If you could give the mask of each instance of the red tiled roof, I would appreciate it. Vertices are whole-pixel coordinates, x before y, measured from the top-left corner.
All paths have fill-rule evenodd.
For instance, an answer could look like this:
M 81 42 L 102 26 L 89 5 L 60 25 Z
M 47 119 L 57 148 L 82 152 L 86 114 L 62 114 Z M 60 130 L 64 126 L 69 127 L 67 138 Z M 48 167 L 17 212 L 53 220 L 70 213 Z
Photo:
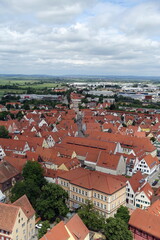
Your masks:
M 23 196 L 14 202 L 13 205 L 20 207 L 21 207 L 21 208 L 25 214 L 28 219 L 32 218 L 34 216 L 35 212 L 35 210 L 33 208 L 26 195 L 23 195 Z
M 149 154 L 145 156 L 144 159 L 147 164 L 149 168 L 153 168 L 154 166 L 159 164 L 158 158 L 156 157 L 154 157 L 150 154 Z
M 89 234 L 89 230 L 88 229 L 83 222 L 80 217 L 76 214 L 66 223 L 66 226 L 68 229 L 70 233 L 71 233 L 75 240 L 84 240 L 87 236 Z
M 27 159 L 23 158 L 19 158 L 11 156 L 6 156 L 5 155 L 4 160 L 8 162 L 13 166 L 19 171 L 22 172 L 23 168 L 27 161 Z
M 137 192 L 138 188 L 142 186 L 142 183 L 139 181 L 143 179 L 143 176 L 141 172 L 139 171 L 136 173 L 129 179 L 128 180 L 134 192 Z
M 17 216 L 20 209 L 20 207 L 16 206 L 10 204 L 0 203 L 0 229 L 5 231 L 12 232 L 16 219 Z
M 87 189 L 92 189 L 108 194 L 112 194 L 117 191 L 126 186 L 127 185 L 123 182 L 119 180 L 117 180 L 115 176 L 110 174 L 107 174 L 96 171 L 91 171 L 86 169 L 80 168 L 76 168 L 78 169 L 71 170 L 68 172 L 61 174 L 59 177 L 67 180 L 71 182 L 72 184 L 80 186 Z
M 147 211 L 139 209 L 136 209 L 131 215 L 129 222 L 129 225 L 135 227 L 135 228 L 143 231 L 159 239 L 160 239 L 160 217 Z
M 62 221 L 59 223 L 50 230 L 41 238 L 39 239 L 42 240 L 68 240 L 70 237 L 65 227 L 65 225 L 63 221 Z

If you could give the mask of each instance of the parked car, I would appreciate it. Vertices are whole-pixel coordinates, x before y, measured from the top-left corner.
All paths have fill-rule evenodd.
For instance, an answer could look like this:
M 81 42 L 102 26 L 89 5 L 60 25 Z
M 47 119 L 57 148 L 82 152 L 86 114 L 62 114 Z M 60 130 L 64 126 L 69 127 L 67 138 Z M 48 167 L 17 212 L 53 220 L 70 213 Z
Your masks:
M 152 184 L 152 186 L 155 186 L 158 182 L 158 180 L 155 180 Z
M 40 224 L 36 224 L 35 227 L 39 229 L 41 229 L 42 225 L 41 222 Z

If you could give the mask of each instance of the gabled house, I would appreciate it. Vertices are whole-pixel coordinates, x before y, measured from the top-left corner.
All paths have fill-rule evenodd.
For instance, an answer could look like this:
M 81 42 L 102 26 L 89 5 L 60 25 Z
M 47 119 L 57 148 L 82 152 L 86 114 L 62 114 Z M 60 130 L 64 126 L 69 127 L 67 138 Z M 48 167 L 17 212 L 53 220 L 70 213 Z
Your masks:
M 149 183 L 146 183 L 137 193 L 135 197 L 135 206 L 138 208 L 144 209 L 148 208 L 151 204 L 152 198 L 154 193 Z
M 137 193 L 140 189 L 142 187 L 146 184 L 146 181 L 143 176 L 141 172 L 139 171 L 130 178 L 128 180 L 126 183 L 127 184 L 126 189 L 126 202 L 130 207 L 135 208 L 135 198 Z
M 144 239 L 159 240 L 160 238 L 160 217 L 156 215 L 145 210 L 140 209 L 136 209 L 131 215 L 129 222 L 129 228 L 131 231 L 135 240 Z
M 150 153 L 149 155 L 147 155 L 140 160 L 136 166 L 136 170 L 139 171 L 140 171 L 144 174 L 151 175 L 157 170 L 159 169 L 159 161 L 157 157 L 153 157 Z
M 0 203 L 0 239 L 3 240 L 21 240 L 19 239 L 26 240 L 31 240 L 35 233 L 35 212 L 28 200 L 26 196 L 22 197 L 12 204 L 10 204 Z
M 35 210 L 33 208 L 26 195 L 23 195 L 22 197 L 16 200 L 13 204 L 15 206 L 16 206 L 20 207 L 26 216 L 27 217 L 26 232 L 26 240 L 28 239 L 28 240 L 32 239 L 32 238 L 35 234 Z
M 1 162 L 0 163 L 0 189 L 5 196 L 6 200 L 6 202 L 8 202 L 10 198 L 10 193 L 12 188 L 15 184 L 18 181 L 22 180 L 22 176 L 20 172 L 21 171 L 19 171 L 9 163 L 5 161 Z
M 56 225 L 41 238 L 40 240 L 78 240 L 88 240 L 90 239 L 89 235 L 89 231 L 81 219 L 76 213 L 75 215 L 70 218 L 66 223 L 63 221 L 62 221 Z

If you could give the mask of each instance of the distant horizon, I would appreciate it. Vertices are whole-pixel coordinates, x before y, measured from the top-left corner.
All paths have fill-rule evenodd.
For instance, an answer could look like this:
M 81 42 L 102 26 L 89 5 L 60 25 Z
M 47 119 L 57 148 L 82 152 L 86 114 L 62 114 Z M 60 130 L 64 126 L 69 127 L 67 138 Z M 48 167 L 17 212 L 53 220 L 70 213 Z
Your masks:
M 103 75 L 98 74 L 100 75 L 93 74 L 95 75 L 89 74 L 60 74 L 62 75 L 54 74 L 56 75 L 52 74 L 34 74 L 30 73 L 32 74 L 15 73 L 11 74 L 13 73 L 6 74 L 8 73 L 0 73 L 0 76 L 38 76 L 55 77 L 103 77 L 101 78 L 105 77 L 109 77 L 122 78 L 122 77 L 127 78 L 140 78 L 138 77 L 143 78 L 160 78 L 160 74 L 159 76 L 153 76 L 137 75 L 110 75 L 112 74 L 108 75 L 102 74 Z

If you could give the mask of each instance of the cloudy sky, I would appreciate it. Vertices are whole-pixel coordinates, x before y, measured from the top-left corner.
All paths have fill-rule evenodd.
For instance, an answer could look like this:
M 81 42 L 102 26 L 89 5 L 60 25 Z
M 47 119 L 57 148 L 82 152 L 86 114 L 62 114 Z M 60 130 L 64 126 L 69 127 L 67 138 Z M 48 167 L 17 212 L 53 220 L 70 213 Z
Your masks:
M 38 74 L 61 75 L 71 74 L 106 75 L 129 75 L 160 76 L 160 0 L 0 0 L 0 73 L 5 74 L 13 73 L 24 74 Z

